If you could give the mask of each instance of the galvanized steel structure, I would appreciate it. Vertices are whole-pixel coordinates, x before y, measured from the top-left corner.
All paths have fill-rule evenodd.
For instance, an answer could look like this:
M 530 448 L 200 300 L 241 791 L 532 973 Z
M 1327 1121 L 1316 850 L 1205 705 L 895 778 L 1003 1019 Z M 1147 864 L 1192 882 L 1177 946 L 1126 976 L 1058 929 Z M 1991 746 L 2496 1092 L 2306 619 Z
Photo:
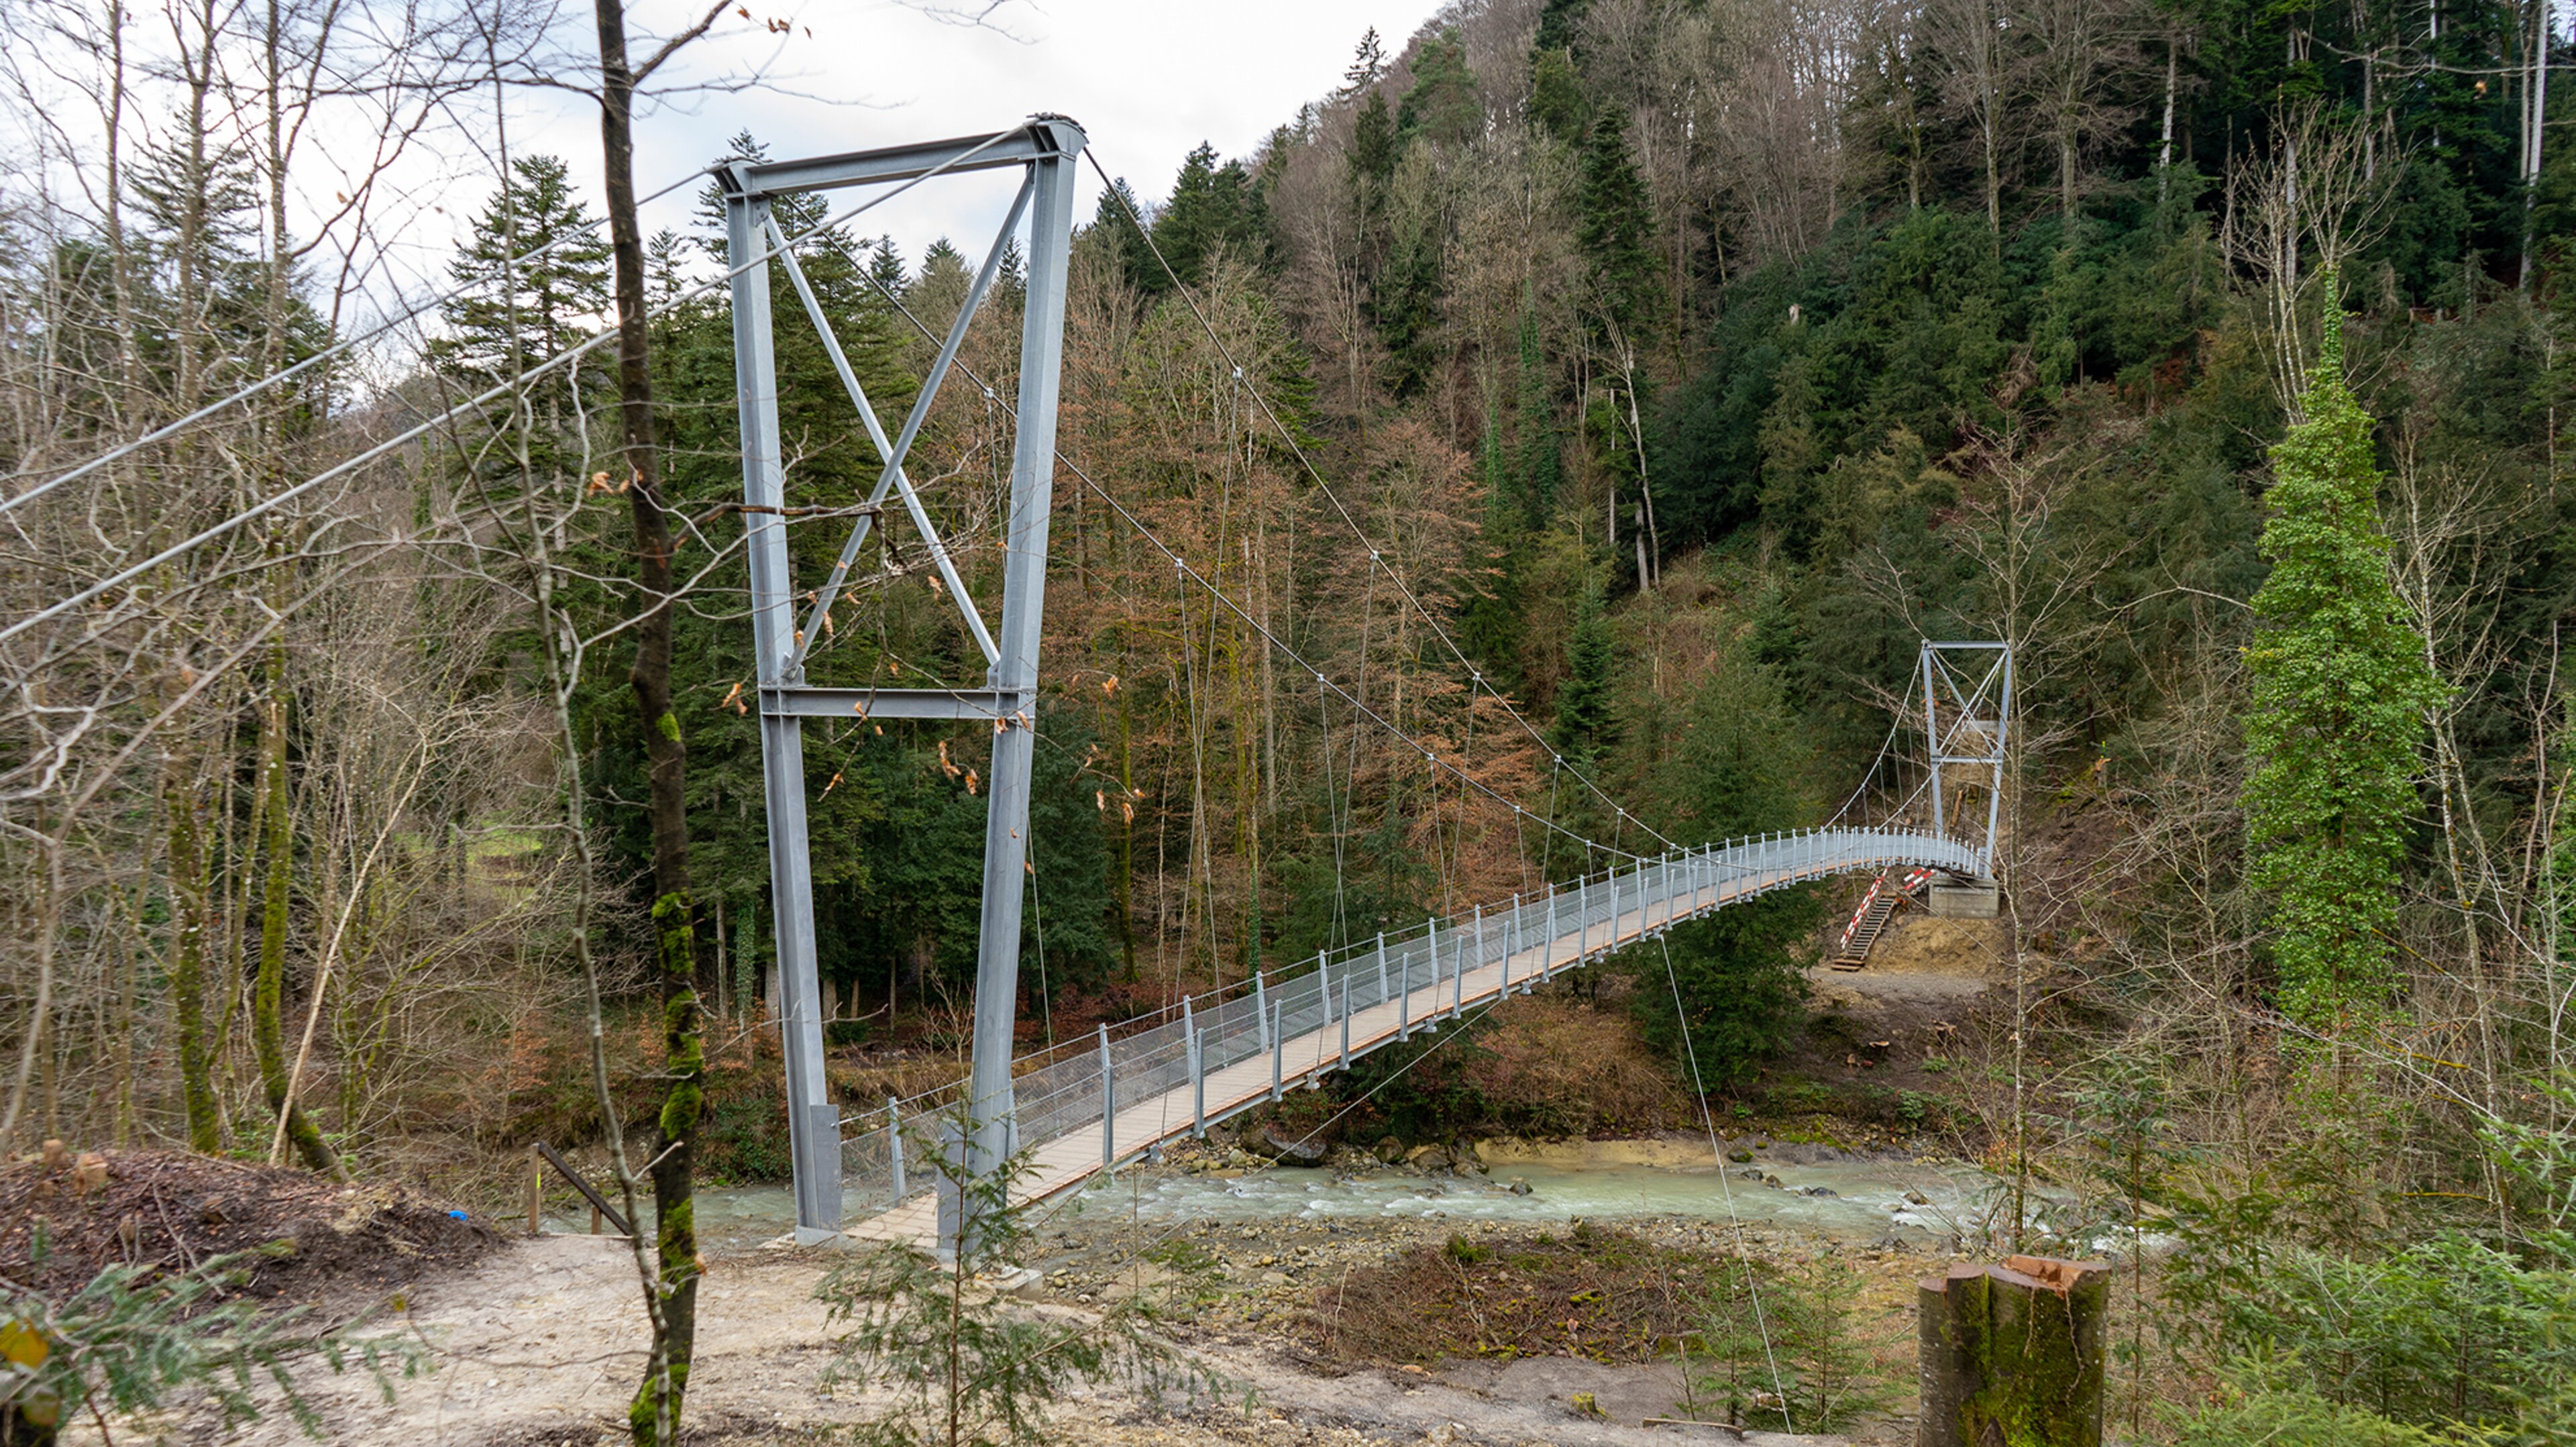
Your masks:
M 1030 781 L 1075 162 L 1087 139 L 1072 120 L 1042 114 L 1016 129 L 983 136 L 800 160 L 732 163 L 719 170 L 731 258 L 769 257 L 789 277 L 883 461 L 880 476 L 837 561 L 800 624 L 788 545 L 768 266 L 742 266 L 731 281 L 745 514 L 761 727 L 798 1237 L 809 1244 L 837 1234 L 842 1220 L 840 1117 L 825 1079 L 802 733 L 805 718 L 985 720 L 994 729 L 970 1086 L 968 1168 L 986 1173 L 1005 1159 Z M 777 197 L 855 186 L 917 184 L 957 173 L 1018 167 L 1024 178 L 900 431 L 890 439 L 843 352 L 772 211 Z M 1029 233 L 999 630 L 988 629 L 904 468 L 906 457 L 1025 216 Z M 989 666 L 983 686 L 948 689 L 826 688 L 806 683 L 805 660 L 887 497 L 898 497 Z
M 1920 864 L 1970 879 L 1991 874 L 2003 790 L 2013 662 L 2004 644 L 1926 641 L 1920 654 L 1932 827 L 1829 827 L 1677 851 L 1315 958 L 1311 969 L 1222 989 L 1033 1058 L 1015 1087 L 1012 1051 L 1074 166 L 1087 140 L 1071 120 L 1039 115 L 1015 130 L 949 141 L 785 162 L 735 162 L 720 169 L 731 258 L 767 257 L 793 286 L 883 463 L 875 487 L 801 621 L 788 548 L 768 265 L 743 266 L 731 279 L 748 553 L 799 1242 L 821 1242 L 843 1228 L 845 1127 L 867 1233 L 924 1241 L 959 1229 L 920 1198 L 929 1180 L 906 1163 L 963 1114 L 966 1172 L 987 1179 L 1024 1143 L 1034 1151 L 1031 1194 L 1060 1190 L 1170 1135 L 1195 1130 L 1398 1038 L 1717 908 L 1778 888 L 1851 870 Z M 804 719 L 976 720 L 994 729 L 970 1076 L 956 1087 L 844 1119 L 826 1085 L 802 742 Z M 921 184 L 950 174 L 1015 167 L 1025 174 L 902 427 L 888 436 L 770 208 L 778 197 L 852 186 Z M 904 463 L 1025 218 L 1027 267 L 999 627 L 988 629 Z M 821 687 L 806 681 L 806 658 L 888 498 L 898 500 L 989 668 L 981 687 L 922 689 Z M 1982 842 L 1954 836 L 1942 774 L 1952 766 L 1980 766 L 1987 794 Z

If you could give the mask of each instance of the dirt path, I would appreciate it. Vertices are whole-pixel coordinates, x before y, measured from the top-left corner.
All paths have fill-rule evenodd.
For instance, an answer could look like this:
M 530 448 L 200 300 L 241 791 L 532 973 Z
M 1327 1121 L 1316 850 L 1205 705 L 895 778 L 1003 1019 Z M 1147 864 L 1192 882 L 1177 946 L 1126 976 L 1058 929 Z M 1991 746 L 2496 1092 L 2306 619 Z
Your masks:
M 421 1344 L 434 1371 L 398 1386 L 389 1406 L 369 1381 L 308 1368 L 302 1380 L 333 1444 L 401 1443 L 408 1447 L 516 1447 L 623 1442 L 622 1417 L 641 1359 L 645 1329 L 631 1257 L 622 1239 L 569 1236 L 507 1242 L 471 1266 L 422 1282 L 390 1324 Z M 1095 1444 L 1437 1442 L 1622 1447 L 1736 1439 L 1713 1431 L 1646 1429 L 1636 1423 L 1672 1399 L 1666 1368 L 1542 1360 L 1441 1371 L 1367 1370 L 1319 1376 L 1285 1336 L 1247 1328 L 1238 1318 L 1191 1341 L 1189 1349 L 1256 1396 L 1255 1405 L 1204 1403 L 1179 1418 L 1159 1417 L 1123 1391 L 1063 1403 L 1053 1441 L 1067 1447 Z M 816 1252 L 762 1252 L 711 1261 L 701 1300 L 699 1353 L 689 1398 L 693 1443 L 815 1442 L 882 1407 L 872 1394 L 826 1388 L 828 1324 L 811 1291 L 831 1259 Z M 187 1422 L 182 1437 L 283 1446 L 308 1440 L 278 1417 L 226 1438 L 210 1419 Z M 1840 1440 L 1753 1434 L 1750 1440 L 1778 1447 Z M 1575 1393 L 1592 1393 L 1606 1419 L 1575 1412 Z

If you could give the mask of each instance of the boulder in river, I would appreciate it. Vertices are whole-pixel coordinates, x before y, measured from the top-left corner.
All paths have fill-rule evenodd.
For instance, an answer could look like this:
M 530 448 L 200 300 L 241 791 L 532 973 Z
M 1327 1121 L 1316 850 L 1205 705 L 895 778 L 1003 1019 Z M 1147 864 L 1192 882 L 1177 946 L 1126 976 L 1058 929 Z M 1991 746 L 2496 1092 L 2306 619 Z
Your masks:
M 1391 1135 L 1381 1139 L 1374 1147 L 1374 1154 L 1381 1163 L 1390 1165 L 1399 1163 L 1405 1158 L 1406 1148 L 1402 1140 Z
M 1318 1139 L 1297 1137 L 1282 1132 L 1274 1125 L 1264 1124 L 1256 1129 L 1245 1132 L 1243 1139 L 1244 1149 L 1283 1165 L 1305 1167 L 1321 1166 L 1326 1159 L 1327 1147 Z
M 1435 1145 L 1423 1145 L 1412 1150 L 1407 1157 L 1409 1163 L 1427 1171 L 1443 1171 L 1451 1169 L 1452 1161 L 1449 1153 L 1445 1148 Z

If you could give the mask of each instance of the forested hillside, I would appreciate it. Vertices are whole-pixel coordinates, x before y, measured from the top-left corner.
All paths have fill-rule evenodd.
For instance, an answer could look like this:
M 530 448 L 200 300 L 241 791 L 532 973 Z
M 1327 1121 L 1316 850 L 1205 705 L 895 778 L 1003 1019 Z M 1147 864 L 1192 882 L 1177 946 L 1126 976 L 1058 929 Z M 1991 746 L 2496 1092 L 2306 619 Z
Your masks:
M 2576 233 L 2566 22 L 2543 0 L 2297 7 L 2212 0 L 1459 0 L 1402 45 L 1364 37 L 1343 80 L 1239 158 L 1202 147 L 1175 176 L 1122 175 L 1119 136 L 1091 137 L 1114 186 L 1079 227 L 1072 267 L 1023 962 L 1022 1041 L 1034 1045 L 1637 853 L 1821 821 L 1855 793 L 1893 808 L 1921 639 L 2009 641 L 2019 693 L 2001 860 L 2009 996 L 1940 1106 L 1959 1146 L 2181 1246 L 2128 1362 L 2230 1387 L 2244 1423 L 2565 1440 L 2569 1407 L 2576 709 L 2560 649 L 2576 599 L 2576 503 L 2561 482 L 2576 385 L 2555 313 Z M 298 1156 L 316 1170 L 476 1179 L 534 1135 L 597 1140 L 610 1113 L 689 1141 L 726 1177 L 782 1172 L 769 886 L 722 199 L 708 180 L 693 225 L 630 240 L 644 308 L 612 349 L 619 251 L 560 157 L 508 149 L 444 299 L 412 330 L 356 336 L 365 269 L 317 267 L 281 218 L 306 110 L 360 94 L 381 155 L 508 70 L 469 6 L 356 41 L 316 17 L 180 16 L 173 71 L 126 71 L 115 23 L 44 12 L 109 139 L 44 161 L 81 182 L 0 192 L 0 464 L 8 468 L 0 720 L 6 1137 Z M 806 732 L 817 931 L 840 1088 L 866 1106 L 952 1073 L 973 989 L 990 732 L 852 717 Z M 1686 1031 L 1644 990 L 1644 1036 L 1745 1114 L 1780 1106 L 1826 897 L 1792 891 L 1674 935 Z M 778 213 L 853 372 L 892 426 L 983 262 L 979 236 L 909 254 L 820 195 Z M 1011 249 L 910 464 L 971 593 L 997 608 L 1024 261 Z M 919 536 L 890 506 L 811 651 L 817 685 L 977 686 L 984 666 Z M 784 274 L 772 286 L 789 521 L 801 586 L 827 573 L 881 464 Z M 70 468 L 304 361 L 291 381 L 64 483 Z M 382 249 L 398 201 L 361 188 L 336 218 Z M 809 137 L 741 134 L 690 164 L 809 151 Z M 280 65 L 277 27 L 342 67 Z M 186 123 L 119 130 L 136 107 Z

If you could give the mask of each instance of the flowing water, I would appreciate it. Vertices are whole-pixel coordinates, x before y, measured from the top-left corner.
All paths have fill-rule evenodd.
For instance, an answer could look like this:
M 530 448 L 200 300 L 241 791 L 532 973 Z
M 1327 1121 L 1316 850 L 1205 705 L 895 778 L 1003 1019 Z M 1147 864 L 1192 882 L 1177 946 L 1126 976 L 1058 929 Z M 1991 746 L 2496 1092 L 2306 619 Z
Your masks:
M 1084 1208 L 1160 1221 L 1204 1218 L 1233 1223 L 1282 1218 L 1312 1219 L 1405 1218 L 1542 1223 L 1646 1217 L 1680 1217 L 1782 1227 L 1840 1241 L 1867 1242 L 1891 1236 L 1922 1241 L 1960 1234 L 1982 1216 L 1993 1180 L 1972 1167 L 1853 1161 L 1732 1165 L 1724 1176 L 1714 1165 L 1527 1160 L 1497 1164 L 1489 1176 L 1398 1172 L 1344 1177 L 1322 1171 L 1268 1170 L 1232 1178 L 1207 1173 L 1101 1186 L 1083 1194 Z
M 1599 1142 L 1498 1151 L 1489 1175 L 1397 1169 L 1347 1175 L 1324 1169 L 1279 1168 L 1183 1173 L 1132 1169 L 1081 1190 L 1066 1205 L 1079 1214 L 1161 1222 L 1204 1219 L 1240 1224 L 1271 1220 L 1443 1219 L 1561 1224 L 1575 1218 L 1679 1217 L 1782 1228 L 1841 1242 L 1931 1241 L 1974 1233 L 1996 1208 L 2000 1181 L 1970 1166 L 1893 1160 L 1819 1159 L 1813 1147 L 1758 1151 L 1751 1163 L 1730 1163 L 1722 1176 L 1705 1147 L 1679 1142 Z M 793 1225 L 792 1196 L 783 1185 L 701 1190 L 695 1215 L 705 1250 L 726 1253 L 753 1248 Z

